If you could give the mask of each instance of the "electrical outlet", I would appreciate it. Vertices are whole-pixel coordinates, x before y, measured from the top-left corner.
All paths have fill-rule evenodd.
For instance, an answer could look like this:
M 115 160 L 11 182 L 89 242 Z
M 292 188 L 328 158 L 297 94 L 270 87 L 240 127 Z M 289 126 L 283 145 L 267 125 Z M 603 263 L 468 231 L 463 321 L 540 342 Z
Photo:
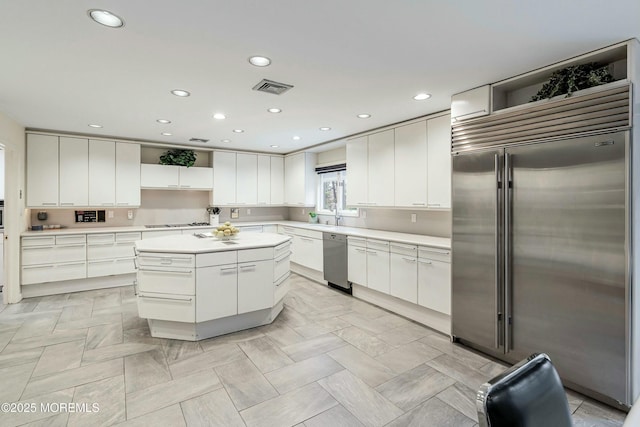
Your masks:
M 128 210 L 127 212 L 127 216 L 128 220 L 132 220 L 133 218 L 133 210 Z
M 417 219 L 417 215 L 414 213 L 412 213 L 411 216 L 411 221 L 412 223 L 416 223 Z
M 249 208 L 247 208 L 247 215 L 251 215 L 251 209 Z
M 110 210 L 108 211 L 107 212 L 107 218 L 112 219 L 114 218 L 114 212 Z

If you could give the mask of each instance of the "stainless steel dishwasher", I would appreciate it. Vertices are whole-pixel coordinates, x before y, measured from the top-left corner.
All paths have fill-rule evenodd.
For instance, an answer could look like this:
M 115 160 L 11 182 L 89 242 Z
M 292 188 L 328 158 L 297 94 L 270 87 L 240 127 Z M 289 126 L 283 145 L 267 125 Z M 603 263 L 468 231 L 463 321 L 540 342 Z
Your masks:
M 352 291 L 351 284 L 348 280 L 348 263 L 347 236 L 335 233 L 323 232 L 323 247 L 324 269 L 324 278 L 328 283 L 331 286 L 351 294 Z

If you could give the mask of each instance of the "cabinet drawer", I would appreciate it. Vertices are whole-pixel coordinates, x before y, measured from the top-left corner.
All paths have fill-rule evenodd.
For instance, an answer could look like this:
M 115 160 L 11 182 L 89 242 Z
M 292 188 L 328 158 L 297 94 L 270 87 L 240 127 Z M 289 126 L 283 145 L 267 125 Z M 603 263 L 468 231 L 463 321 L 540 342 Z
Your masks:
M 115 234 L 115 238 L 116 242 L 134 242 L 138 240 L 141 240 L 141 232 L 120 232 L 122 233 L 117 233 Z
M 80 235 L 70 235 L 56 236 L 56 245 L 65 245 L 78 244 L 82 244 L 86 243 L 86 236 L 87 235 L 84 234 Z
M 135 273 L 136 271 L 135 258 L 121 258 L 114 260 L 114 268 L 115 274 L 128 274 Z
M 190 295 L 195 295 L 195 274 L 194 269 L 190 268 L 186 269 L 164 269 L 160 267 L 141 267 L 138 270 L 138 287 L 141 292 L 165 293 L 169 294 Z
M 113 243 L 115 240 L 115 234 L 111 233 L 106 233 L 108 234 L 93 234 L 87 235 L 87 244 L 91 245 L 92 244 L 102 244 Z
M 219 252 L 200 254 L 196 254 L 196 265 L 198 268 L 205 267 L 222 265 L 231 264 L 237 264 L 237 251 L 226 251 L 224 252 Z
M 162 254 L 142 253 L 139 257 L 139 266 L 180 267 L 195 267 L 195 255 L 179 254 Z
M 40 237 L 22 237 L 22 247 L 41 246 L 51 246 L 55 245 L 55 236 L 44 236 Z
M 56 259 L 55 246 L 31 246 L 23 247 L 21 252 L 22 258 L 21 262 L 23 266 L 36 265 L 47 264 L 54 263 Z
M 347 237 L 348 245 L 352 246 L 365 248 L 368 241 L 364 238 L 360 238 L 349 236 Z
M 277 282 L 279 280 L 290 271 L 290 253 L 288 252 L 275 259 L 274 264 L 274 282 Z
M 284 298 L 289 290 L 290 286 L 289 273 L 278 280 L 274 285 L 274 304 L 277 304 L 280 300 Z
M 112 259 L 115 258 L 115 243 L 92 243 L 87 246 L 87 260 L 91 261 L 98 260 Z M 127 255 L 131 256 L 131 252 Z
M 54 276 L 56 281 L 80 279 L 86 278 L 86 262 L 77 262 L 75 263 L 61 264 L 57 264 L 54 270 Z
M 238 257 L 237 262 L 247 262 L 254 261 L 269 260 L 273 259 L 274 253 L 273 248 L 261 248 L 257 249 L 253 249 L 243 250 L 238 251 Z
M 274 248 L 274 258 L 278 258 L 282 255 L 291 251 L 291 240 L 288 241 L 279 245 Z
M 413 257 L 417 257 L 417 246 L 391 242 L 390 245 L 390 252 L 397 254 L 406 255 Z
M 418 253 L 420 258 L 425 258 L 445 262 L 450 262 L 450 255 L 451 251 L 447 249 L 442 249 L 419 246 Z
M 86 261 L 86 244 L 80 243 L 81 244 L 56 245 L 55 250 L 55 258 L 56 262 L 61 263 L 80 261 Z
M 113 258 L 129 258 L 135 256 L 135 241 L 116 241 L 113 248 Z
M 23 266 L 21 270 L 22 275 L 21 280 L 21 285 L 27 285 L 37 283 L 42 283 L 52 281 L 53 277 L 53 272 L 55 268 L 55 264 L 44 264 L 46 265 Z
M 108 259 L 110 260 L 89 260 L 87 263 L 87 278 L 96 277 L 107 276 L 116 274 L 115 271 L 115 264 L 114 260 Z
M 164 294 L 158 294 L 140 291 L 137 297 L 138 313 L 140 318 L 185 322 L 195 322 L 195 298 L 191 296 Z
M 367 243 L 367 248 L 374 249 L 372 250 L 384 251 L 388 252 L 389 250 L 389 241 L 369 240 L 368 238 Z
M 302 228 L 297 228 L 293 227 L 283 226 L 284 234 L 294 235 L 311 238 L 315 239 L 322 240 L 323 236 L 322 237 L 322 232 L 315 231 Z

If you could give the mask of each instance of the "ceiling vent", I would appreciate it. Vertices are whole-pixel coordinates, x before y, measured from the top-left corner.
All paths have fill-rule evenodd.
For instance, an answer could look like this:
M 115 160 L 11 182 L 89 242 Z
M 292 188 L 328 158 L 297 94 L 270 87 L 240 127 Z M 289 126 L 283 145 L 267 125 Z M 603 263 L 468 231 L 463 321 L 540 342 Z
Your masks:
M 209 142 L 209 139 L 197 138 L 190 138 L 189 141 L 192 142 L 196 142 L 205 143 Z
M 279 95 L 294 87 L 295 86 L 264 79 L 255 85 L 252 89 L 257 91 Z

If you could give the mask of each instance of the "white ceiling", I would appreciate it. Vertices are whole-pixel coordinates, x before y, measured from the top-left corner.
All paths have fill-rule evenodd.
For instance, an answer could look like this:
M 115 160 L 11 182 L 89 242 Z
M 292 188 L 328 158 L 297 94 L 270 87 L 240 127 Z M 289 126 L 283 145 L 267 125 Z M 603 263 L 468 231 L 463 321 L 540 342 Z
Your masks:
M 0 3 L 0 110 L 28 128 L 32 128 L 184 144 L 192 137 L 211 139 L 203 146 L 285 153 L 449 108 L 451 94 L 508 77 L 640 35 L 640 1 L 542 0 L 526 2 L 510 0 L 470 0 L 448 1 L 424 0 L 250 0 L 64 0 L 5 0 Z M 93 23 L 86 14 L 90 8 L 103 8 L 123 17 L 127 25 L 117 30 Z M 296 86 L 279 97 L 250 90 L 263 77 Z M 269 56 L 274 63 L 265 69 L 251 66 L 246 59 L 252 55 Z M 181 99 L 170 94 L 171 89 L 187 89 L 193 96 Z M 414 101 L 412 95 L 424 91 L 434 95 L 428 101 Z M 225 112 L 227 120 L 213 120 L 214 112 Z M 172 120 L 168 126 L 155 123 L 160 117 Z M 266 112 L 269 107 L 282 108 L 280 115 Z M 89 129 L 88 123 L 101 123 L 103 129 Z M 373 115 L 368 119 L 357 119 L 359 112 Z M 328 133 L 317 130 L 322 125 L 333 128 Z M 232 133 L 234 127 L 246 130 L 241 134 Z M 170 137 L 161 136 L 161 132 L 172 132 Z

